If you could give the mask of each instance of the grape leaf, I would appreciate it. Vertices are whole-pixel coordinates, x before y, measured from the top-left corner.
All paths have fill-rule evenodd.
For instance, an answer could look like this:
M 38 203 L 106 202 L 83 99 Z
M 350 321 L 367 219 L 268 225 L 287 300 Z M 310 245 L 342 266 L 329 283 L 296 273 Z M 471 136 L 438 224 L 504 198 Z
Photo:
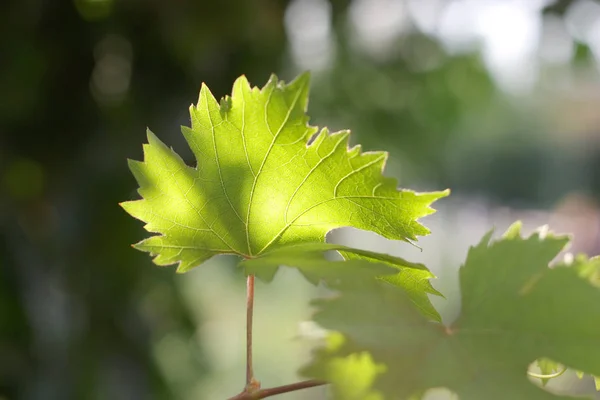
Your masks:
M 580 276 L 588 280 L 593 285 L 600 288 L 600 256 L 593 257 L 588 260 L 586 256 L 582 254 L 578 254 L 571 262 L 571 267 L 576 269 L 579 273 Z M 596 375 L 592 375 L 595 385 L 596 390 L 600 392 L 600 376 Z M 576 371 L 577 376 L 581 379 L 586 375 L 581 371 Z
M 424 265 L 410 262 L 399 257 L 369 251 L 350 248 L 342 245 L 326 243 L 304 243 L 296 245 L 291 245 L 265 252 L 259 257 L 243 260 L 240 264 L 245 270 L 247 274 L 252 274 L 268 282 L 272 280 L 278 268 L 283 265 L 295 267 L 311 282 L 316 284 L 323 280 L 331 287 L 350 267 L 354 268 L 353 276 L 359 276 L 361 270 L 366 278 L 371 278 L 376 270 L 380 267 L 379 279 L 404 289 L 415 307 L 419 309 L 423 315 L 437 321 L 442 321 L 429 299 L 428 294 L 443 296 L 430 284 L 430 279 L 435 277 Z M 326 256 L 326 252 L 335 251 L 340 253 L 346 261 L 331 261 Z
M 529 377 L 539 378 L 541 382 L 542 386 L 545 386 L 549 380 L 562 375 L 566 371 L 566 367 L 562 366 L 561 364 L 547 358 L 543 358 L 536 360 L 536 364 L 540 371 L 540 374 L 528 371 Z
M 580 276 L 585 278 L 589 280 L 594 286 L 600 287 L 600 256 L 593 257 L 588 260 L 585 255 L 581 254 L 576 256 L 572 262 L 573 268 L 576 268 L 579 272 Z
M 581 254 L 574 258 L 573 258 L 572 254 L 568 254 L 569 257 L 565 257 L 570 265 L 570 267 L 576 269 L 581 277 L 588 279 L 594 286 L 600 286 L 600 257 L 595 257 L 588 259 L 585 255 Z M 561 375 L 565 372 L 566 368 L 559 363 L 543 357 L 536 362 L 541 374 L 529 373 L 531 376 L 541 378 L 542 385 L 545 385 L 550 379 Z M 600 379 L 596 376 L 592 376 L 595 382 L 596 389 L 599 390 Z M 576 375 L 579 379 L 583 379 L 585 375 L 583 372 L 575 370 Z
M 341 287 L 339 296 L 318 301 L 315 321 L 327 329 L 339 332 L 344 338 L 316 352 L 313 362 L 302 371 L 305 375 L 331 381 L 337 389 L 338 398 L 344 399 L 341 386 L 347 377 L 351 358 L 368 356 L 371 361 L 370 373 L 376 375 L 370 388 L 361 387 L 365 397 L 378 395 L 384 399 L 406 399 L 420 394 L 431 388 L 445 387 L 454 392 L 463 400 L 496 399 L 528 399 L 537 400 L 570 399 L 575 397 L 555 395 L 532 383 L 527 376 L 528 365 L 539 358 L 549 358 L 569 367 L 597 376 L 600 372 L 600 309 L 594 305 L 600 304 L 600 289 L 589 282 L 590 260 L 579 258 L 577 264 L 560 263 L 549 269 L 548 264 L 567 245 L 568 238 L 538 233 L 522 239 L 517 224 L 501 239 L 490 244 L 491 232 L 478 245 L 470 249 L 466 262 L 459 271 L 462 299 L 461 314 L 450 327 L 430 321 L 417 311 L 406 294 L 396 288 L 366 286 Z
M 124 209 L 131 215 L 145 222 L 146 231 L 160 234 L 136 243 L 135 248 L 155 255 L 154 262 L 159 265 L 179 264 L 178 271 L 184 272 L 217 254 L 236 254 L 249 259 L 281 246 L 306 242 L 324 242 L 326 233 L 334 228 L 349 226 L 372 231 L 390 239 L 412 241 L 430 232 L 416 220 L 435 211 L 430 206 L 432 202 L 447 195 L 449 191 L 422 193 L 398 189 L 396 180 L 381 176 L 388 153 L 382 152 L 361 152 L 360 146 L 348 148 L 348 131 L 332 133 L 309 126 L 305 112 L 308 99 L 309 77 L 304 74 L 289 84 L 280 83 L 274 75 L 262 89 L 252 88 L 244 76 L 236 79 L 231 97 L 225 97 L 219 104 L 204 84 L 201 89 L 198 104 L 190 107 L 192 126 L 181 129 L 197 161 L 197 168 L 188 167 L 177 154 L 148 130 L 148 144 L 144 146 L 144 162 L 130 160 L 129 165 L 140 186 L 139 192 L 143 199 L 121 203 Z

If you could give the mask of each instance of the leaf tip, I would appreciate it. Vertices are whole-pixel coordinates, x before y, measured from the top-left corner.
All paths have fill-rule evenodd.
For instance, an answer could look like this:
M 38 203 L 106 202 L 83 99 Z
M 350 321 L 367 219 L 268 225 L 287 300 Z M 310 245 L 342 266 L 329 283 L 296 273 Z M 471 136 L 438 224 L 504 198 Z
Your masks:
M 249 82 L 245 74 L 243 74 L 239 76 L 234 83 L 234 85 L 239 82 L 241 84 L 245 84 L 249 85 Z
M 284 82 L 280 82 L 276 74 L 272 73 L 264 87 L 261 90 L 261 92 L 265 92 L 271 90 L 279 84 L 281 84 Z
M 140 164 L 142 164 L 144 163 L 137 160 L 129 159 L 127 159 L 127 163 L 129 170 L 135 173 L 135 172 L 139 170 Z
M 146 131 L 147 136 L 148 144 L 144 146 L 145 159 L 149 155 L 146 152 L 148 148 L 147 146 L 154 147 L 163 148 L 161 149 L 166 149 L 167 147 L 148 127 Z
M 451 189 L 447 188 L 446 190 L 433 192 L 431 194 L 433 197 L 432 201 L 436 201 L 443 198 L 447 197 L 451 195 Z
M 515 239 L 519 237 L 520 237 L 522 230 L 523 224 L 521 220 L 518 220 L 511 224 L 504 234 L 503 233 L 502 238 L 507 239 Z
M 311 76 L 310 71 L 304 71 L 304 72 L 297 76 L 290 84 L 297 82 L 300 84 L 306 85 L 310 83 Z
M 492 236 L 495 230 L 496 229 L 492 228 L 483 236 L 479 243 L 476 247 L 487 247 L 490 243 Z
M 297 91 L 301 92 L 299 97 L 303 100 L 302 102 L 304 105 L 304 110 L 306 111 L 310 86 L 310 77 L 311 79 L 310 73 L 307 71 L 298 76 L 287 85 L 284 85 L 293 91 Z
M 186 273 L 192 269 L 194 267 L 189 265 L 182 263 L 184 262 L 180 262 L 177 267 L 175 272 L 178 274 L 182 274 Z
M 146 128 L 146 134 L 149 145 L 156 141 L 160 141 L 154 133 L 148 128 Z
M 207 103 L 203 106 L 205 107 L 218 107 L 218 103 L 216 99 L 207 85 L 203 82 L 202 82 L 200 91 L 197 106 L 196 104 L 196 109 L 200 109 L 201 104 L 203 104 L 203 101 Z
M 235 81 L 233 85 L 232 93 L 232 97 L 235 98 L 240 94 L 242 97 L 244 91 L 250 91 L 251 89 L 250 83 L 245 75 L 240 75 Z
M 127 201 L 119 202 L 118 205 L 125 211 L 129 214 L 131 215 L 132 213 L 131 209 L 132 203 L 134 203 L 139 201 L 141 200 L 133 200 L 131 201 Z

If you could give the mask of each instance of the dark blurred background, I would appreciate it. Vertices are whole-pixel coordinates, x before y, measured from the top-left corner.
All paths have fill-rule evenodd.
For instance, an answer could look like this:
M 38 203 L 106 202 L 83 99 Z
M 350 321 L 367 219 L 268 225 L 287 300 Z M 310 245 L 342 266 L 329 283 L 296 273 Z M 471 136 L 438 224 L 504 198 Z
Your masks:
M 235 78 L 244 73 L 254 85 L 262 86 L 273 71 L 287 81 L 306 69 L 313 71 L 310 113 L 314 125 L 353 129 L 353 140 L 368 150 L 390 150 L 387 174 L 398 177 L 402 186 L 422 190 L 452 188 L 453 197 L 439 204 L 439 213 L 424 222 L 434 230 L 421 255 L 441 278 L 435 285 L 455 292 L 456 270 L 469 245 L 494 224 L 500 228 L 521 217 L 531 229 L 537 223 L 576 233 L 573 251 L 600 253 L 600 3 L 592 0 L 251 0 L 207 1 L 71 0 L 11 0 L 0 3 L 0 399 L 219 399 L 234 395 L 243 387 L 243 278 L 231 258 L 216 259 L 186 275 L 174 275 L 174 268 L 157 268 L 148 256 L 129 247 L 146 236 L 141 223 L 126 215 L 117 202 L 137 198 L 136 183 L 127 168 L 126 158 L 141 159 L 146 126 L 193 164 L 178 126 L 189 124 L 187 107 L 195 101 L 202 81 L 219 97 L 228 93 Z M 301 339 L 315 335 L 310 324 L 298 322 L 310 316 L 306 301 L 315 291 L 291 271 L 274 285 L 257 287 L 257 369 L 266 384 L 289 383 L 311 347 Z M 404 255 L 413 250 L 353 231 L 342 231 L 331 238 Z M 590 381 L 576 382 L 570 376 L 563 385 L 582 392 L 591 390 Z M 322 388 L 280 397 L 284 399 L 319 398 Z

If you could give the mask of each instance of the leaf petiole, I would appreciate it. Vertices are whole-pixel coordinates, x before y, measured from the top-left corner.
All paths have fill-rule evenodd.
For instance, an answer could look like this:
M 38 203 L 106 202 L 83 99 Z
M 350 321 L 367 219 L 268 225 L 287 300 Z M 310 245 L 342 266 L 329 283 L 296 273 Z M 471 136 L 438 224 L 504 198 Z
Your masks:
M 254 393 L 260 390 L 260 382 L 254 378 L 252 353 L 253 339 L 253 317 L 254 295 L 254 287 L 255 279 L 254 275 L 248 275 L 247 279 L 246 316 L 247 319 L 246 324 L 246 384 L 244 392 L 250 393 Z

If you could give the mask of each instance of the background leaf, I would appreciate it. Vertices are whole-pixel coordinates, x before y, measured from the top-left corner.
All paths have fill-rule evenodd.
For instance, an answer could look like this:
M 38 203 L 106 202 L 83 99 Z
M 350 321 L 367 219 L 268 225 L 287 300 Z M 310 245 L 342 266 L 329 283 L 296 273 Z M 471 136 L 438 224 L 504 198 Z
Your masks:
M 367 351 L 374 363 L 384 365 L 387 371 L 379 374 L 372 388 L 390 399 L 404 399 L 431 388 L 446 387 L 465 400 L 518 398 L 529 399 L 569 399 L 573 397 L 554 395 L 531 383 L 526 374 L 528 365 L 536 359 L 547 357 L 562 364 L 596 375 L 600 372 L 600 350 L 596 344 L 600 333 L 600 311 L 587 305 L 600 302 L 600 291 L 581 276 L 580 271 L 587 268 L 589 261 L 580 257 L 577 265 L 560 264 L 548 269 L 548 264 L 567 245 L 567 238 L 537 233 L 525 239 L 520 236 L 518 226 L 513 226 L 505 237 L 490 244 L 490 234 L 486 235 L 479 245 L 472 247 L 460 272 L 462 303 L 461 314 L 453 324 L 446 326 L 426 320 L 413 306 L 406 293 L 382 286 L 379 291 L 367 286 L 342 289 L 340 297 L 318 301 L 315 320 L 325 328 L 340 332 L 344 337 L 344 343 L 335 349 L 325 348 L 316 352 L 315 361 L 303 371 L 308 375 L 340 382 L 339 358 L 352 357 Z
M 437 321 L 441 321 L 440 316 L 429 300 L 428 294 L 443 296 L 438 291 L 434 289 L 429 280 L 435 277 L 424 265 L 410 262 L 399 257 L 363 250 L 355 249 L 340 245 L 325 243 L 306 243 L 292 246 L 287 246 L 265 253 L 257 258 L 243 260 L 240 265 L 245 268 L 246 274 L 253 274 L 268 282 L 272 280 L 276 272 L 281 265 L 296 267 L 313 285 L 323 281 L 331 287 L 336 287 L 341 282 L 347 282 L 350 278 L 345 276 L 352 271 L 352 276 L 356 278 L 363 276 L 366 281 L 371 280 L 375 275 L 379 279 L 401 288 L 406 292 L 413 303 L 425 316 Z M 327 257 L 327 252 L 336 251 L 340 253 L 346 261 L 334 261 Z

